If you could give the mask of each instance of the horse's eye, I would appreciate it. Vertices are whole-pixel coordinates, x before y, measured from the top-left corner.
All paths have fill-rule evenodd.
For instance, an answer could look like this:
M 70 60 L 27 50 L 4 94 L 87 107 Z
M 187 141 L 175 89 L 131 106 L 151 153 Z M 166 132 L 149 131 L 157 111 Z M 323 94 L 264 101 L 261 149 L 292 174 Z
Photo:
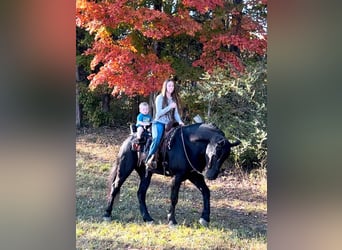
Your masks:
M 217 145 L 221 147 L 225 144 L 225 139 L 220 139 L 222 140 L 218 141 Z

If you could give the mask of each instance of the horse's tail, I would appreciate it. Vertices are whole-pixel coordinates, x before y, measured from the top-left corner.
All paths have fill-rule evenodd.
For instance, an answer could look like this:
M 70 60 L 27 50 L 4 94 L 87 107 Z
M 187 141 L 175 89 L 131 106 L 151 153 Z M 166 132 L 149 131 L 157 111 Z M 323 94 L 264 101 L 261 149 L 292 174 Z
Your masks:
M 107 185 L 108 189 L 107 198 L 109 200 L 111 199 L 112 189 L 117 178 L 118 172 L 118 158 L 114 164 L 113 164 L 109 177 L 107 181 Z M 118 202 L 119 200 L 120 195 L 120 191 L 119 191 L 116 196 L 114 200 L 114 204 Z
M 242 141 L 238 140 L 233 143 L 231 143 L 231 147 L 233 147 L 237 146 L 241 144 L 241 142 Z

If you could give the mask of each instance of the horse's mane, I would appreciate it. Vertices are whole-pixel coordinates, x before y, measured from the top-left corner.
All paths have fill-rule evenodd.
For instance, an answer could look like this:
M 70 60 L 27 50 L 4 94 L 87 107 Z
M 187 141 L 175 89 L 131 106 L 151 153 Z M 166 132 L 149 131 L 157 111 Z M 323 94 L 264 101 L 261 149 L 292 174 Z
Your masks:
M 224 132 L 220 129 L 218 127 L 215 123 L 204 123 L 199 126 L 205 128 L 206 128 L 213 131 L 214 132 L 216 132 L 222 135 L 223 136 L 225 136 Z
M 225 136 L 224 132 L 215 125 L 217 124 L 211 123 L 204 123 L 198 124 L 199 123 L 191 125 L 189 126 L 196 129 L 196 133 L 191 133 L 190 131 L 190 136 L 189 138 L 191 142 L 193 142 L 203 140 L 208 140 L 212 139 L 215 134 L 221 136 Z

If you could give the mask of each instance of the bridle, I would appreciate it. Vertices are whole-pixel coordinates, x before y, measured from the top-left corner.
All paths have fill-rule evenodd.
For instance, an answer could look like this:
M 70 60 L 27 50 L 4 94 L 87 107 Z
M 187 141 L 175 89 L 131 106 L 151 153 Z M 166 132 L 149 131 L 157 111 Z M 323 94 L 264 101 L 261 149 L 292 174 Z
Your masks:
M 203 176 L 203 174 L 194 167 L 189 158 L 187 153 L 184 141 L 183 129 L 181 125 L 180 130 L 181 128 L 181 136 L 183 148 L 186 158 L 191 167 L 192 167 L 193 171 Z

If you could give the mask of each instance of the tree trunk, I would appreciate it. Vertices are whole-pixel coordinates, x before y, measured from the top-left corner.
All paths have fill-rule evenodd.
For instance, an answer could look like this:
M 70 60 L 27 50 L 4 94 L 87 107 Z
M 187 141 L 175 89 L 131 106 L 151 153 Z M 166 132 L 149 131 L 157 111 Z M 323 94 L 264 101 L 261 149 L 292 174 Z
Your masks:
M 131 111 L 132 115 L 131 119 L 134 123 L 136 121 L 137 117 L 137 116 L 139 112 L 140 97 L 138 96 L 137 96 L 133 97 L 132 113 Z
M 106 113 L 108 113 L 110 110 L 110 101 L 111 97 L 110 94 L 106 93 L 104 95 L 103 93 L 101 97 L 102 107 L 102 111 Z
M 154 52 L 159 59 L 161 54 L 160 42 L 159 42 L 155 40 L 153 42 Z M 162 12 L 162 4 L 163 6 L 162 0 L 154 0 L 154 10 L 158 10 L 158 11 Z
M 149 103 L 150 113 L 153 118 L 154 118 L 155 114 L 155 104 L 156 92 L 152 92 L 149 96 Z
M 154 6 L 154 9 L 157 10 L 162 11 L 162 7 L 163 1 L 161 0 L 154 0 L 153 2 Z
M 211 112 L 211 101 L 209 101 L 208 104 L 207 115 L 207 119 L 210 120 Z
M 157 94 L 156 92 L 152 92 L 149 96 L 149 107 L 151 116 L 154 118 L 155 114 L 155 99 Z M 158 58 L 160 58 L 161 52 L 161 43 L 155 40 L 153 42 L 153 46 L 154 52 Z M 154 0 L 153 2 L 154 6 L 154 10 L 162 11 L 163 1 L 161 0 Z
M 76 126 L 78 129 L 81 125 L 81 118 L 79 100 L 79 79 L 80 81 L 79 76 L 78 67 L 76 64 Z
M 239 30 L 241 27 L 242 12 L 241 10 L 236 14 L 232 15 L 232 22 L 234 25 L 232 31 L 233 34 L 237 34 Z M 239 47 L 235 45 L 230 45 L 230 52 L 231 52 L 235 53 L 239 58 L 240 56 L 240 52 L 241 52 Z M 240 5 L 242 2 L 242 0 L 235 0 L 232 2 L 236 5 Z

